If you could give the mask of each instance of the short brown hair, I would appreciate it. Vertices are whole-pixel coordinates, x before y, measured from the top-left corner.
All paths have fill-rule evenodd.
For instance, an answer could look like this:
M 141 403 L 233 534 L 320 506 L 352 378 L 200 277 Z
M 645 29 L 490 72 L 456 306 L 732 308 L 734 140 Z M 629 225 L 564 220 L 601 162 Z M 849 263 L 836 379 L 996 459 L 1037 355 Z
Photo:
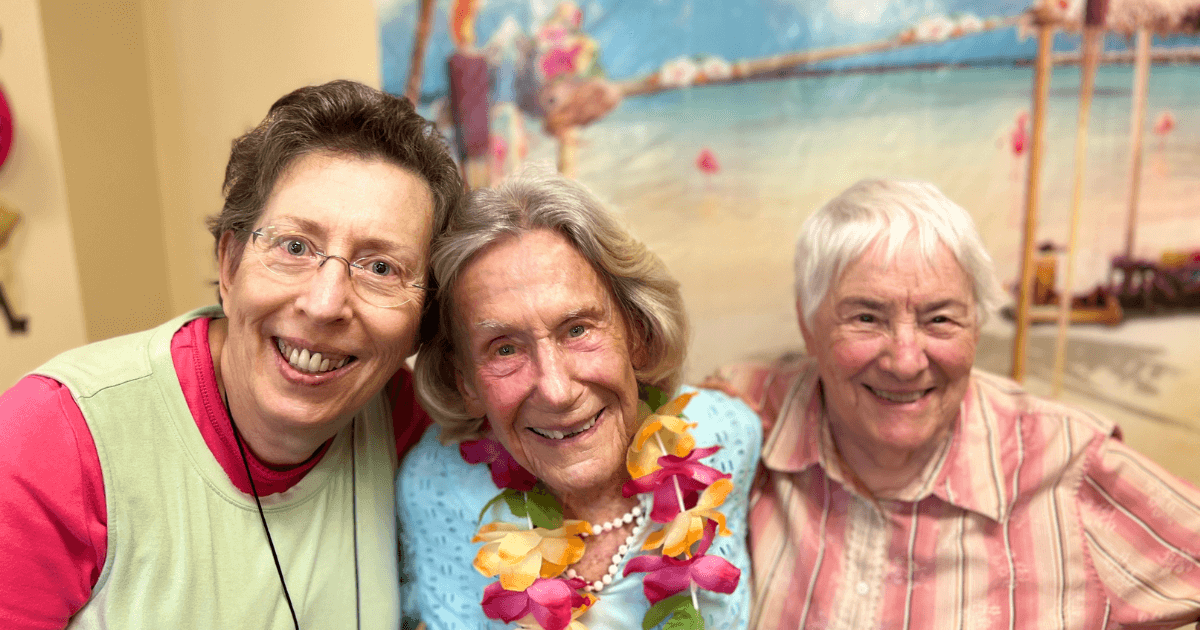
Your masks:
M 246 231 L 254 228 L 276 183 L 289 166 L 299 158 L 314 153 L 327 153 L 366 159 L 381 159 L 413 172 L 429 185 L 433 199 L 433 234 L 435 238 L 445 229 L 449 212 L 459 202 L 464 186 L 446 143 L 431 123 L 419 115 L 407 99 L 391 95 L 354 81 L 337 80 L 325 84 L 300 88 L 276 100 L 261 123 L 234 141 L 222 188 L 225 201 L 220 214 L 209 218 L 207 224 L 218 246 L 222 235 L 228 231 L 235 231 L 238 254 L 249 236 Z

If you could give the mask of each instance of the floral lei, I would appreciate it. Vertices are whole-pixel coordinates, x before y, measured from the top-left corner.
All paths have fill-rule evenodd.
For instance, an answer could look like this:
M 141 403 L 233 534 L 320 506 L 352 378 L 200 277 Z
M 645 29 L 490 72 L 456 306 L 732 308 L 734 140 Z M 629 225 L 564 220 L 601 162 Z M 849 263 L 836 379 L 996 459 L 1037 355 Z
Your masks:
M 647 630 L 668 619 L 666 626 L 672 630 L 704 629 L 704 623 L 697 607 L 696 589 L 732 594 L 740 578 L 740 570 L 721 557 L 706 554 L 716 534 L 731 535 L 718 508 L 732 489 L 731 476 L 698 462 L 718 451 L 720 446 L 698 449 L 689 430 L 697 425 L 685 421 L 681 413 L 695 393 L 686 393 L 672 400 L 654 388 L 644 387 L 638 406 L 639 428 L 627 453 L 627 467 L 632 479 L 621 488 L 626 498 L 640 493 L 654 493 L 650 521 L 663 526 L 649 535 L 641 550 L 662 549 L 662 556 L 645 555 L 629 558 L 623 575 L 644 572 L 643 591 L 652 605 L 642 622 Z M 488 438 L 461 443 L 460 454 L 469 464 L 488 463 L 494 483 L 503 490 L 483 507 L 479 519 L 494 505 L 503 501 L 517 518 L 526 518 L 528 529 L 504 522 L 487 523 L 480 528 L 471 542 L 485 542 L 474 560 L 474 567 L 487 577 L 499 576 L 499 580 L 485 588 L 481 604 L 486 617 L 528 628 L 546 630 L 588 630 L 577 618 L 600 599 L 593 594 L 579 591 L 586 585 L 582 579 L 561 577 L 568 567 L 581 559 L 585 550 L 582 534 L 591 530 L 589 522 L 564 519 L 561 504 L 534 475 L 523 469 L 499 443 Z

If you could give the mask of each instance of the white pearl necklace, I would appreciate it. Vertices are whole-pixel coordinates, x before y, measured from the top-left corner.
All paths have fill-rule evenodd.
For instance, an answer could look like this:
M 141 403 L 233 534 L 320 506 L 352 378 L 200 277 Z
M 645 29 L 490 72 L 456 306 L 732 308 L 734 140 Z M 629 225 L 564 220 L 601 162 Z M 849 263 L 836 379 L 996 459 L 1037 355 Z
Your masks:
M 593 525 L 591 532 L 584 532 L 581 537 L 595 536 L 617 529 L 629 523 L 635 523 L 634 528 L 619 548 L 617 553 L 612 556 L 610 564 L 604 576 L 599 580 L 585 584 L 583 591 L 598 593 L 614 580 L 620 564 L 633 548 L 638 537 L 645 526 L 647 518 L 642 507 L 638 503 L 628 513 L 601 524 Z M 572 579 L 581 577 L 573 568 L 567 568 L 566 576 Z

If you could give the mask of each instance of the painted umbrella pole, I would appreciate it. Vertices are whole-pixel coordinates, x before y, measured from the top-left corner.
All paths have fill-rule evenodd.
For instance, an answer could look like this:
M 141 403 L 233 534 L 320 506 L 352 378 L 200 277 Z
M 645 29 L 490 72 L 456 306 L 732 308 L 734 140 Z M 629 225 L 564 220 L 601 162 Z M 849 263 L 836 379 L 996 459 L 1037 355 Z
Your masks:
M 420 93 L 423 77 L 423 70 L 425 53 L 432 26 L 433 12 L 436 0 L 421 0 L 420 7 L 420 14 L 416 30 L 410 64 L 410 70 L 406 86 L 405 95 L 415 106 L 419 101 Z
M 1097 62 L 1104 32 L 1103 26 L 1085 26 L 1084 33 L 1078 120 L 1075 148 L 1074 174 L 1068 244 L 1065 254 L 1065 273 L 1060 292 L 1054 367 L 1052 374 L 1052 397 L 1058 397 L 1062 392 L 1068 331 L 1073 299 L 1075 255 L 1077 248 L 1079 225 L 1086 167 L 1087 135 Z
M 1037 28 L 1038 51 L 1035 69 L 1031 129 L 1025 200 L 1025 216 L 1020 280 L 1018 290 L 1016 328 L 1014 338 L 1011 377 L 1018 382 L 1024 381 L 1027 339 L 1029 329 L 1033 279 L 1035 270 L 1034 261 L 1035 245 L 1037 234 L 1041 163 L 1044 150 L 1044 130 L 1053 58 L 1052 47 L 1055 29 L 1050 23 L 1040 22 Z
M 1151 34 L 1146 26 L 1140 26 L 1137 32 L 1137 38 L 1134 69 L 1133 98 L 1133 105 L 1131 113 L 1131 134 L 1130 141 L 1131 153 L 1130 180 L 1124 256 L 1132 260 L 1134 253 L 1138 207 L 1140 198 L 1140 186 L 1142 170 L 1143 140 L 1151 55 Z
M 566 177 L 575 179 L 577 170 L 578 127 L 571 126 L 566 128 L 561 131 L 557 138 L 558 142 L 558 156 L 557 165 L 559 173 Z

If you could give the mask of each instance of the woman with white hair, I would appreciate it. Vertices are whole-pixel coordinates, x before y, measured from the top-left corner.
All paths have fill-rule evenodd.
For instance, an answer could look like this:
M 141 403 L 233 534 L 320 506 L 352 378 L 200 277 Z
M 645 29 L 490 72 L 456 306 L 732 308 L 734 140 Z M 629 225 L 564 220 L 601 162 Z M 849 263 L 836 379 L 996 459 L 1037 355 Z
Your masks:
M 702 618 L 709 628 L 744 628 L 749 614 L 748 561 L 745 546 L 745 512 L 761 439 L 760 422 L 744 404 L 719 393 L 686 388 L 676 397 L 688 335 L 679 289 L 658 258 L 628 234 L 586 189 L 566 178 L 528 174 L 490 190 L 475 191 L 432 252 L 432 271 L 439 285 L 440 326 L 437 336 L 417 358 L 417 394 L 439 427 L 428 432 L 402 465 L 397 488 L 408 565 L 414 568 L 415 594 L 407 598 L 430 629 L 536 627 L 547 630 L 651 627 L 670 617 L 693 628 Z
M 972 369 L 981 324 L 998 297 L 991 262 L 968 214 L 927 182 L 861 181 L 818 210 L 804 223 L 796 247 L 796 307 L 809 358 L 786 365 L 740 365 L 723 370 L 732 387 L 758 403 L 768 428 L 762 454 L 764 485 L 750 512 L 755 601 L 751 628 L 1044 628 L 1176 627 L 1200 618 L 1200 492 L 1124 446 L 1113 423 L 1061 404 L 1032 397 L 1011 381 Z

